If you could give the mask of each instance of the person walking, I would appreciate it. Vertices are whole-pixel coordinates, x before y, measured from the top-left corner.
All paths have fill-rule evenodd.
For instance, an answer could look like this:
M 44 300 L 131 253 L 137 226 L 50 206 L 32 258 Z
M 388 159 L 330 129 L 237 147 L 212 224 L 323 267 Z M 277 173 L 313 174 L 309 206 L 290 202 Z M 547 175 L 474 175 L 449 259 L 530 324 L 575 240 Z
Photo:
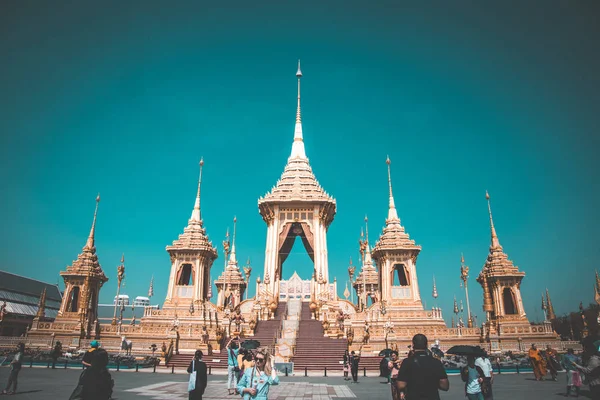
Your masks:
M 350 354 L 350 367 L 352 378 L 352 383 L 357 384 L 358 382 L 358 371 L 360 359 L 360 355 L 357 355 L 353 350 Z
M 569 397 L 571 393 L 572 388 L 574 388 L 576 397 L 579 397 L 580 392 L 581 380 L 580 374 L 576 367 L 577 364 L 581 364 L 581 358 L 575 355 L 572 348 L 567 348 L 567 354 L 563 355 L 561 363 L 566 372 L 567 387 L 565 397 Z
M 274 367 L 274 360 L 266 349 L 260 349 L 254 357 L 255 365 L 253 367 L 246 369 L 237 387 L 237 391 L 242 395 L 244 400 L 256 399 L 259 400 L 267 400 L 270 386 L 279 384 L 279 378 Z
M 62 354 L 62 343 L 59 341 L 57 341 L 51 353 L 52 363 L 52 369 L 55 369 L 57 360 Z
M 195 381 L 195 385 L 193 390 L 189 391 L 189 400 L 202 400 L 202 397 L 207 386 L 207 368 L 206 364 L 202 360 L 203 356 L 203 352 L 200 350 L 196 350 L 194 357 L 187 370 L 188 374 L 196 373 Z
M 585 375 L 590 388 L 591 396 L 591 400 L 600 400 L 600 353 L 598 350 L 600 346 L 600 340 L 594 341 L 594 338 L 590 337 L 583 340 L 584 356 L 583 358 L 586 365 L 584 366 L 577 364 L 573 364 L 577 369 Z
M 80 383 L 82 386 L 82 398 L 86 400 L 107 400 L 111 398 L 113 387 L 113 381 L 107 367 L 109 359 L 108 354 L 105 349 L 98 349 L 93 352 L 93 356 L 91 358 L 91 366 L 85 370 L 80 379 Z
M 348 375 L 350 368 L 350 362 L 349 364 L 350 359 L 350 355 L 348 349 L 346 349 L 344 353 L 343 360 L 343 366 L 344 380 L 346 381 L 351 379 L 348 376 Z
M 228 379 L 227 383 L 228 395 L 233 395 L 236 393 L 236 389 L 238 381 L 238 374 L 240 370 L 238 362 L 237 357 L 239 353 L 239 347 L 232 337 L 227 344 L 226 348 L 228 355 L 227 367 L 228 373 Z
M 533 343 L 528 353 L 529 358 L 531 363 L 534 374 L 536 380 L 539 381 L 543 380 L 546 373 L 546 369 L 544 365 L 544 361 L 540 352 L 537 348 Z
M 93 339 L 90 343 L 90 348 L 84 355 L 82 360 L 82 364 L 86 367 L 91 367 L 94 354 L 94 352 L 98 349 L 100 345 L 98 341 Z
M 468 400 L 484 400 L 482 386 L 485 385 L 485 376 L 483 371 L 480 367 L 475 365 L 475 357 L 470 354 L 467 358 L 467 365 L 461 371 L 461 377 L 465 384 L 465 393 Z
M 402 362 L 398 358 L 398 351 L 392 351 L 390 355 L 390 360 L 387 365 L 389 372 L 388 378 L 391 384 L 391 391 L 392 399 L 395 399 L 399 397 L 399 393 L 397 393 L 397 386 L 396 384 L 399 370 Z
M 435 358 L 427 353 L 427 337 L 422 334 L 416 334 L 412 340 L 413 346 L 412 355 L 404 360 L 401 364 L 396 383 L 397 393 L 400 399 L 413 400 L 439 400 L 439 390 L 448 391 L 450 386 L 446 372 L 441 361 Z
M 493 382 L 493 370 L 492 365 L 487 354 L 486 355 L 479 357 L 475 360 L 475 365 L 481 368 L 483 372 L 485 377 L 484 379 L 486 387 L 486 391 L 484 394 L 484 399 L 489 400 L 493 400 L 492 386 Z
M 2 393 L 3 394 L 15 394 L 17 390 L 18 378 L 19 373 L 22 367 L 22 363 L 24 355 L 25 347 L 24 343 L 19 343 L 17 347 L 17 352 L 14 356 L 10 364 L 10 368 L 11 367 L 7 385 Z

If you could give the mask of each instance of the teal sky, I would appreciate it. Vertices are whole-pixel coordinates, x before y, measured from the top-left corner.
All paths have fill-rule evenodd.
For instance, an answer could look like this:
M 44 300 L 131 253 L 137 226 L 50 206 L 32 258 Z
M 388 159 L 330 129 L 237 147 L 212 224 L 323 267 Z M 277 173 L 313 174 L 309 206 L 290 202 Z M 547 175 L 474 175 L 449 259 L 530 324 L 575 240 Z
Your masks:
M 51 2 L 13 1 L 0 5 L 0 176 L 2 180 L 0 269 L 51 282 L 78 255 L 89 231 L 97 191 L 101 194 L 96 241 L 100 261 L 110 280 L 101 291 L 101 300 L 109 303 L 116 292 L 116 267 L 123 252 L 126 259 L 126 292 L 131 296 L 146 295 L 151 275 L 155 275 L 155 302 L 163 304 L 171 262 L 164 248 L 180 235 L 193 208 L 200 156 L 205 160 L 202 202 L 204 225 L 220 252 L 211 272 L 216 280 L 224 264 L 221 242 L 237 214 L 239 260 L 252 259 L 253 281 L 263 269 L 266 227 L 258 212 L 257 201 L 279 178 L 291 149 L 295 116 L 297 58 L 302 59 L 302 112 L 307 155 L 320 184 L 337 199 L 338 213 L 328 232 L 330 276 L 337 276 L 341 295 L 346 281 L 349 257 L 358 260 L 358 239 L 364 215 L 368 213 L 371 245 L 382 229 L 387 212 L 386 154 L 390 155 L 396 207 L 407 232 L 423 247 L 417 265 L 423 300 L 432 307 L 431 284 L 435 273 L 445 320 L 450 321 L 453 295 L 463 299 L 458 276 L 462 251 L 470 268 L 472 308 L 481 316 L 482 292 L 475 279 L 487 256 L 490 238 L 485 190 L 490 191 L 497 232 L 507 254 L 526 274 L 521 291 L 530 320 L 541 320 L 540 294 L 548 286 L 559 315 L 593 300 L 593 278 L 600 254 L 597 242 L 599 181 L 600 51 L 600 7 L 596 1 L 466 2 L 240 2 L 212 3 L 197 1 L 151 2 Z M 307 279 L 313 269 L 299 241 L 283 268 L 286 279 L 294 270 Z

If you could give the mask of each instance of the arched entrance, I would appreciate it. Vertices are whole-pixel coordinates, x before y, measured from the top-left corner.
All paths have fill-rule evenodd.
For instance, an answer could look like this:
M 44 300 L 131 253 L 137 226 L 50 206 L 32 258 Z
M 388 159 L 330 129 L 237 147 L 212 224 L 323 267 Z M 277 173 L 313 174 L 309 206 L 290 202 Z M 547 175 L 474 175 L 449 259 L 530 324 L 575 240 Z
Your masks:
M 512 315 L 517 314 L 516 305 L 514 304 L 516 304 L 512 290 L 509 288 L 504 288 L 503 293 L 503 299 L 504 313 L 507 315 Z
M 314 265 L 315 260 L 314 245 L 314 237 L 308 224 L 304 222 L 293 222 L 285 225 L 279 236 L 278 264 L 275 279 L 278 281 L 282 279 L 283 265 L 290 254 L 297 237 L 301 239 L 304 248 L 313 264 L 313 273 L 316 273 Z

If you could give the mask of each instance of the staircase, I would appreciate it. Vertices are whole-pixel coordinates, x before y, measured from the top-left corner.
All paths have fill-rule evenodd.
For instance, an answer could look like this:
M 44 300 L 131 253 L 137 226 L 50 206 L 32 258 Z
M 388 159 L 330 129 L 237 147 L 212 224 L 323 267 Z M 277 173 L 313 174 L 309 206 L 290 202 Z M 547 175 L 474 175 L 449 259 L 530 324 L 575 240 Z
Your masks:
M 273 348 L 276 341 L 276 337 L 281 325 L 281 319 L 286 311 L 287 303 L 280 302 L 275 313 L 275 318 L 271 320 L 264 320 L 258 321 L 255 330 L 255 336 L 245 338 L 250 339 L 257 340 L 261 343 L 261 347 L 266 347 Z M 227 352 L 225 347 L 218 353 L 214 353 L 211 355 L 204 354 L 203 360 L 207 365 L 207 367 L 227 369 Z M 193 359 L 193 354 L 174 354 L 167 364 L 168 368 L 174 367 L 179 369 L 188 367 Z M 228 342 L 230 338 L 225 338 L 224 343 Z
M 335 371 L 341 371 L 343 366 L 339 363 L 343 360 L 344 353 L 347 348 L 347 339 L 336 339 L 328 338 L 323 336 L 324 332 L 320 321 L 311 319 L 311 314 L 308 303 L 303 302 L 300 317 L 298 334 L 296 340 L 296 346 L 295 353 L 293 357 L 294 369 L 297 374 L 306 367 L 309 370 L 323 370 L 326 366 L 328 370 Z
M 282 318 L 286 315 L 287 302 L 279 302 L 274 319 L 257 321 L 253 337 L 248 337 L 248 339 L 253 339 L 259 341 L 262 347 L 268 347 L 272 351 L 276 342 L 278 333 L 282 324 Z

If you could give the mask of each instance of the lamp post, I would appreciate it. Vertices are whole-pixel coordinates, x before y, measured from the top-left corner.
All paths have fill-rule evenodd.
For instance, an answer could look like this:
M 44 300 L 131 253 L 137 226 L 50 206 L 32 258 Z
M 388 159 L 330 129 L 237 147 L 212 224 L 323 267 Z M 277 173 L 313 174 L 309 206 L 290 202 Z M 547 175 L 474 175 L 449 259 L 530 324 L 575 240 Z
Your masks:
M 116 297 L 115 302 L 114 311 L 114 315 L 111 324 L 116 326 L 117 322 L 117 306 L 119 305 L 120 299 L 119 297 L 120 293 L 120 287 L 125 275 L 124 257 L 124 253 L 121 259 L 121 263 L 117 268 L 117 282 L 118 284 Z
M 468 291 L 468 279 L 469 267 L 464 264 L 464 257 L 461 253 L 461 279 L 464 284 L 465 293 L 467 305 L 468 320 L 467 325 L 468 323 L 468 328 L 472 328 L 473 326 L 473 320 L 470 311 L 470 305 Z

